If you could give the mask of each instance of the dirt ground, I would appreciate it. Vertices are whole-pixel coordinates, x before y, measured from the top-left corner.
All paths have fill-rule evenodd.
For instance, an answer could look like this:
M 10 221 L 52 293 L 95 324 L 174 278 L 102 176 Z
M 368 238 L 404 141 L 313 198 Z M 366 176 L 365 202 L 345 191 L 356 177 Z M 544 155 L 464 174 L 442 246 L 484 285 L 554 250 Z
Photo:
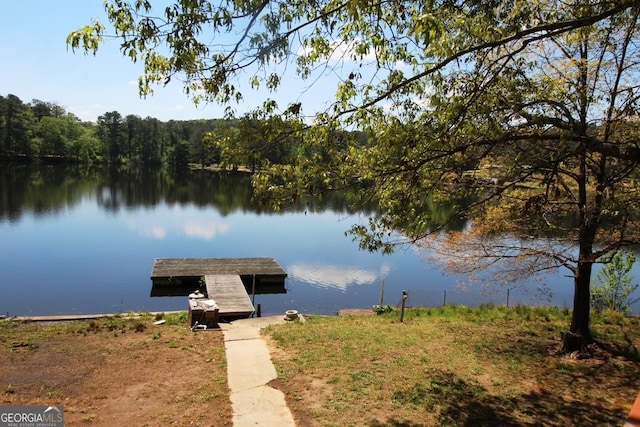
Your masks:
M 126 425 L 131 426 L 231 426 L 232 413 L 227 383 L 223 336 L 221 331 L 192 332 L 184 325 L 153 325 L 153 319 L 132 321 L 117 320 L 107 321 L 86 321 L 63 325 L 22 324 L 2 329 L 0 336 L 0 405 L 64 405 L 65 426 L 81 425 L 104 426 Z

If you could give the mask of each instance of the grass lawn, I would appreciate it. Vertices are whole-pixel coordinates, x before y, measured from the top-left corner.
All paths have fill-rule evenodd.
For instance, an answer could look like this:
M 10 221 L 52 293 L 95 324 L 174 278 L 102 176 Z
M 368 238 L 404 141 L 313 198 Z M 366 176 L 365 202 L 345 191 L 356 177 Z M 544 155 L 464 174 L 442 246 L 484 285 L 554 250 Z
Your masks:
M 309 316 L 305 321 L 271 326 L 264 331 L 273 344 L 273 357 L 279 377 L 276 385 L 285 392 L 290 408 L 304 425 L 333 426 L 483 426 L 543 425 L 547 426 L 592 425 L 622 425 L 640 389 L 640 320 L 615 314 L 593 315 L 592 326 L 598 344 L 592 346 L 586 356 L 556 354 L 561 345 L 560 334 L 570 324 L 570 312 L 554 308 L 484 306 L 476 308 L 446 306 L 441 308 L 408 310 L 401 324 L 397 312 L 380 315 L 352 316 Z

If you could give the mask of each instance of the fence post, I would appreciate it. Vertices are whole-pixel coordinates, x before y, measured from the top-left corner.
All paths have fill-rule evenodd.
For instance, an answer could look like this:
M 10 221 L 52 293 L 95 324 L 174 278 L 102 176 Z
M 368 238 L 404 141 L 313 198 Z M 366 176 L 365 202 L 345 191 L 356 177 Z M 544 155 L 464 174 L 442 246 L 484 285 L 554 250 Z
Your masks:
M 404 319 L 405 305 L 407 297 L 407 291 L 403 289 L 402 294 L 401 305 L 400 322 L 403 322 Z

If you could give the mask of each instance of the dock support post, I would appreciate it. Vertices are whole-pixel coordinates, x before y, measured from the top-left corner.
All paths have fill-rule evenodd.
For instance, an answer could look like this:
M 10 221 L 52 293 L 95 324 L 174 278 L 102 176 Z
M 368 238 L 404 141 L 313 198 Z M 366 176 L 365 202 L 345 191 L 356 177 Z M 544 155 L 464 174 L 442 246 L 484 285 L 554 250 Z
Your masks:
M 252 304 L 255 308 L 255 301 L 256 283 L 256 278 L 254 273 L 252 276 Z M 261 316 L 256 316 L 259 317 Z
M 256 317 L 260 318 L 261 316 L 261 304 L 258 304 L 257 306 Z
M 252 303 L 255 303 L 255 299 L 256 285 L 256 280 L 255 273 L 252 277 Z

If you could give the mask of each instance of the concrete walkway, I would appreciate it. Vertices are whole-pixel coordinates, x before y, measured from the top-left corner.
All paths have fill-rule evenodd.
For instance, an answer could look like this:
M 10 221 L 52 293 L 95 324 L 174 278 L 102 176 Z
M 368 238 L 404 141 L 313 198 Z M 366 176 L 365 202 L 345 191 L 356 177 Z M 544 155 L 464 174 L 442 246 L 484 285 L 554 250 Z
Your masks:
M 220 323 L 224 336 L 227 364 L 228 382 L 233 413 L 233 427 L 259 426 L 264 427 L 295 427 L 294 419 L 286 403 L 284 393 L 266 384 L 277 377 L 276 371 L 272 363 L 267 343 L 261 337 L 260 330 L 267 325 L 277 323 L 285 323 L 284 316 L 243 319 L 226 324 Z

